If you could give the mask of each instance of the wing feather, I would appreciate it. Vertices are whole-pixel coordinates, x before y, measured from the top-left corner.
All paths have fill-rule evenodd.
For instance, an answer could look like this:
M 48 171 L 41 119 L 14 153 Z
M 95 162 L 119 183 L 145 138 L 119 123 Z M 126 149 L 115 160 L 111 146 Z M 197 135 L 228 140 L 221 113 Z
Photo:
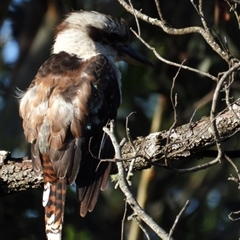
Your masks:
M 48 159 L 46 170 L 51 168 L 51 173 L 46 174 L 48 181 L 59 179 L 66 178 L 68 184 L 72 184 L 76 178 L 78 196 L 81 203 L 80 212 L 81 216 L 85 216 L 88 211 L 92 211 L 96 203 L 100 191 L 105 188 L 111 167 L 111 165 L 107 162 L 100 163 L 97 157 L 104 158 L 113 158 L 113 149 L 109 138 L 105 136 L 102 129 L 110 119 L 116 119 L 117 109 L 121 100 L 121 96 L 119 82 L 119 73 L 115 65 L 102 55 L 97 55 L 90 59 L 83 61 L 74 55 L 70 55 L 65 52 L 61 52 L 51 56 L 42 66 L 39 70 L 34 80 L 20 102 L 20 114 L 23 119 L 23 126 L 25 135 L 28 141 L 32 143 L 33 165 L 36 172 L 39 172 L 46 159 Z M 91 149 L 91 154 L 89 151 L 89 145 Z

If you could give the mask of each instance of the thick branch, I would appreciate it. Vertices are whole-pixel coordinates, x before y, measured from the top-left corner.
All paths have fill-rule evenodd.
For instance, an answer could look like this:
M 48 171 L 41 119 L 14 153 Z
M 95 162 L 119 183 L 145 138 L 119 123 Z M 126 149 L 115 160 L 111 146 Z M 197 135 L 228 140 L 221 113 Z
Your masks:
M 28 159 L 23 158 L 21 159 L 11 159 L 10 156 L 5 159 L 4 165 L 0 166 L 0 196 L 3 196 L 7 194 L 18 192 L 24 190 L 40 187 L 43 181 L 43 177 L 36 177 L 32 168 L 32 161 Z
M 165 159 L 167 159 L 168 163 L 178 160 L 195 157 L 198 152 L 200 153 L 207 148 L 214 145 L 216 142 L 209 118 L 205 117 L 198 121 L 189 123 L 178 127 L 169 131 L 164 131 L 150 134 L 146 137 L 139 137 L 134 143 L 137 153 L 136 155 L 131 144 L 127 142 L 122 149 L 122 155 L 124 159 L 131 158 L 137 155 L 138 156 L 135 162 L 133 171 L 138 171 L 150 167 L 154 163 L 164 163 Z M 216 123 L 219 134 L 219 141 L 224 141 L 226 140 L 235 134 L 240 130 L 240 99 L 234 104 L 232 106 L 232 110 L 227 110 L 218 114 L 216 118 Z M 167 139 L 169 139 L 168 145 L 166 145 Z
M 196 153 L 203 151 L 205 155 L 207 153 L 206 149 L 215 144 L 215 139 L 208 116 L 196 122 L 192 122 L 178 127 L 169 131 L 156 132 L 145 137 L 139 137 L 133 142 L 135 149 L 134 151 L 132 144 L 128 142 L 122 147 L 122 156 L 125 160 L 125 167 L 128 168 L 130 161 L 126 160 L 136 157 L 136 160 L 134 164 L 133 171 L 139 171 L 152 166 L 152 164 L 160 163 L 164 163 L 166 159 L 169 164 L 175 161 L 179 161 L 182 159 L 196 157 Z M 0 164 L 0 196 L 30 188 L 36 188 L 40 186 L 43 178 L 36 178 L 32 169 L 31 160 L 21 159 L 12 159 L 8 157 Z M 240 99 L 231 106 L 231 110 L 226 110 L 217 115 L 216 120 L 216 124 L 219 134 L 219 141 L 224 141 L 231 137 L 240 130 Z M 209 157 L 213 157 L 213 153 L 210 150 Z M 168 138 L 168 146 L 166 144 Z M 112 172 L 116 171 L 114 168 Z

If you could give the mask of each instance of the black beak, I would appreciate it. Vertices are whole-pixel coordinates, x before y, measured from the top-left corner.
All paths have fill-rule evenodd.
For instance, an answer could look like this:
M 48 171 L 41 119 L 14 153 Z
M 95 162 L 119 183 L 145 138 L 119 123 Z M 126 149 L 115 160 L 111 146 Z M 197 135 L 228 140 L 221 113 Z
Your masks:
M 118 60 L 121 61 L 121 60 L 134 65 L 143 66 L 152 66 L 153 68 L 153 64 L 150 61 L 137 51 L 131 47 L 127 45 L 123 45 L 121 46 L 117 46 L 118 54 Z

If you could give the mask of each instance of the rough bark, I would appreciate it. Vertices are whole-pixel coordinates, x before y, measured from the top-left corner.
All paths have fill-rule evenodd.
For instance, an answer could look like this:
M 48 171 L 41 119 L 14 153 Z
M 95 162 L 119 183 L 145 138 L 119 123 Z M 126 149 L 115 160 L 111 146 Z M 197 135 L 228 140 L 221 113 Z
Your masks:
M 43 181 L 43 177 L 36 177 L 32 168 L 32 162 L 30 159 L 24 158 L 15 159 L 10 156 L 8 152 L 5 152 L 5 154 L 2 150 L 0 154 L 0 159 L 2 160 L 0 166 L 0 196 L 3 196 L 8 194 L 17 192 L 29 189 L 36 188 L 40 187 Z

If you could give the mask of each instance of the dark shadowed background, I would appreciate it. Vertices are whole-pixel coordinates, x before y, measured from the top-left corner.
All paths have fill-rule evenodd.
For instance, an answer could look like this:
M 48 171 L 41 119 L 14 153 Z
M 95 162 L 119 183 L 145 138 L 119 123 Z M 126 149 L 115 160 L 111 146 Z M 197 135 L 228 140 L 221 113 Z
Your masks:
M 21 124 L 21 120 L 18 114 L 17 88 L 23 90 L 27 88 L 41 65 L 49 56 L 54 35 L 53 29 L 66 13 L 73 10 L 92 10 L 124 18 L 132 28 L 136 29 L 136 24 L 133 16 L 126 12 L 116 0 L 100 0 L 96 1 L 64 0 L 14 0 L 10 1 L 4 0 L 1 4 L 1 27 L 0 31 L 1 63 L 0 72 L 1 76 L 0 107 L 1 118 L 0 129 L 0 149 L 11 151 L 13 156 L 17 157 L 30 156 L 29 147 L 24 137 Z M 227 180 L 233 170 L 227 161 L 221 164 L 199 172 L 183 175 L 177 175 L 166 169 L 154 168 L 148 180 L 150 182 L 147 197 L 146 210 L 160 226 L 169 231 L 177 215 L 188 198 L 191 204 L 180 219 L 173 235 L 174 239 L 234 240 L 240 238 L 240 225 L 232 222 L 228 219 L 229 212 L 240 210 L 240 199 L 236 184 Z M 158 130 L 169 129 L 173 122 L 173 112 L 170 100 L 170 91 L 173 79 L 178 69 L 163 63 L 156 59 L 152 52 L 142 45 L 132 34 L 130 43 L 154 63 L 154 68 L 144 68 L 118 63 L 122 74 L 123 101 L 118 113 L 117 130 L 118 139 L 121 140 L 125 135 L 125 119 L 132 111 L 137 112 L 129 118 L 129 126 L 133 140 L 138 136 L 144 136 L 150 133 L 153 117 L 156 110 L 160 108 L 162 112 L 159 119 L 161 126 Z M 71 240 L 80 239 L 85 240 L 120 239 L 121 221 L 123 217 L 124 197 L 120 190 L 114 190 L 114 184 L 110 183 L 107 189 L 100 196 L 95 210 L 83 219 L 79 217 L 79 207 L 73 186 L 68 189 L 63 232 L 64 239 Z M 186 58 L 185 64 L 215 75 L 228 69 L 227 65 L 205 42 L 199 34 L 179 36 L 168 35 L 158 28 L 140 21 L 142 37 L 153 46 L 161 55 L 169 60 L 180 63 Z M 44 226 L 44 210 L 41 204 L 42 189 L 27 191 L 4 197 L 0 199 L 0 240 L 40 240 L 45 239 Z M 177 108 L 178 118 L 177 125 L 188 123 L 195 109 L 199 107 L 192 120 L 197 120 L 204 116 L 209 114 L 210 102 L 216 82 L 188 71 L 181 70 L 176 80 L 174 92 L 178 94 L 178 104 Z M 222 1 L 203 1 L 206 18 L 210 26 L 214 27 L 220 38 L 227 37 L 230 51 L 236 58 L 240 58 L 240 33 L 237 22 L 232 13 L 228 13 L 229 7 Z M 164 17 L 169 25 L 178 28 L 201 24 L 200 19 L 190 2 L 185 0 L 160 1 Z M 140 1 L 134 0 L 133 5 L 152 17 L 158 17 L 154 1 Z M 238 136 L 224 143 L 224 149 L 231 150 L 239 148 L 239 133 Z M 191 162 L 181 162 L 180 167 L 193 166 L 207 161 L 193 158 Z M 237 98 L 240 94 L 240 81 L 232 85 L 231 94 Z M 141 173 L 135 173 L 133 180 L 133 192 L 136 194 Z M 125 239 L 128 239 L 129 221 L 125 220 Z M 154 234 L 150 233 L 151 239 L 158 239 Z M 138 239 L 145 239 L 142 235 Z M 132 214 L 129 208 L 128 215 Z

